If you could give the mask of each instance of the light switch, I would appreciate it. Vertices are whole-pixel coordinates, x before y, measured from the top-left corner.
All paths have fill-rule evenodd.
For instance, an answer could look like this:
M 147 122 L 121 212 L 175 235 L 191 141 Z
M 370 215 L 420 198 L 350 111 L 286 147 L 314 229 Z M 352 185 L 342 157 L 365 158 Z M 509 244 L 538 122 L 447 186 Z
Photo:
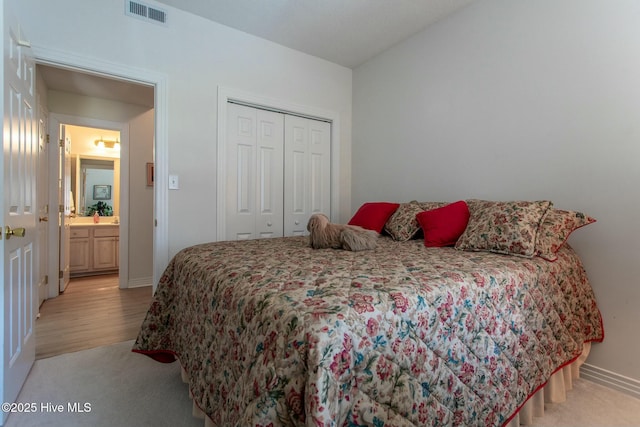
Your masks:
M 178 175 L 169 175 L 169 187 L 170 191 L 172 189 L 176 190 L 179 189 L 179 179 Z

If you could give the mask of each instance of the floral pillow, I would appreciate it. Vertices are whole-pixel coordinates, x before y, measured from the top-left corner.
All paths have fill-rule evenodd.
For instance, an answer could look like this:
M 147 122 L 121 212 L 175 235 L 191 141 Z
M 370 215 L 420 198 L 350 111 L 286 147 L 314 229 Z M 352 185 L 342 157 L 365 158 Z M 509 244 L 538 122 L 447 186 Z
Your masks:
M 418 202 L 414 200 L 410 202 L 401 204 L 395 212 L 389 219 L 385 225 L 384 229 L 394 240 L 401 241 L 409 241 L 419 231 L 420 227 L 416 218 L 417 214 L 424 211 L 434 209 L 445 205 L 447 203 L 441 202 Z
M 544 259 L 551 261 L 557 260 L 557 252 L 567 240 L 571 233 L 577 229 L 595 222 L 595 219 L 583 213 L 579 212 L 556 209 L 551 208 L 542 222 L 538 234 L 536 244 L 536 254 Z
M 513 201 L 501 202 L 482 200 L 467 200 L 470 216 L 467 227 L 456 243 L 455 249 L 474 251 L 485 251 L 527 257 L 533 257 L 536 253 L 536 240 L 539 228 L 547 213 L 552 205 L 551 201 Z

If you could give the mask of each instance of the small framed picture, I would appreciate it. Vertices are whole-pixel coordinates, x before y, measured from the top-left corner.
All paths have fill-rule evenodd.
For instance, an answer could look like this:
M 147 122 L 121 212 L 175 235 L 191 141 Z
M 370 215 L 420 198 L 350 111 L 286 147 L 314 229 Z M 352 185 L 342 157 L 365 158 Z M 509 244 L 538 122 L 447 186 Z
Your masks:
M 94 185 L 93 188 L 93 199 L 96 200 L 110 200 L 111 198 L 111 185 Z
M 150 162 L 152 163 L 146 163 L 146 185 L 149 186 L 153 186 L 154 184 L 154 163 Z

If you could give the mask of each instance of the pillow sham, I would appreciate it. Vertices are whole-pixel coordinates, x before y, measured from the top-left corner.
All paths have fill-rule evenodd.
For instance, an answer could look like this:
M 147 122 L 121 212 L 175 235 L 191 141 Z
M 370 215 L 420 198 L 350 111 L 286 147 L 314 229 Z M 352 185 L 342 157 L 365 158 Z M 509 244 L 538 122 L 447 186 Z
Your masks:
M 424 211 L 416 215 L 416 219 L 423 231 L 424 237 L 424 243 L 426 247 L 432 247 L 453 246 L 465 230 L 470 216 L 468 207 L 465 201 L 458 201 L 436 209 Z
M 381 202 L 367 202 L 362 205 L 347 224 L 351 225 L 355 225 L 381 233 L 385 224 L 389 218 L 396 210 L 399 206 L 399 203 Z
M 467 227 L 456 243 L 455 248 L 460 250 L 477 251 L 486 251 L 532 258 L 536 253 L 536 239 L 540 225 L 552 204 L 550 201 L 510 201 L 502 202 L 472 199 L 467 201 L 470 213 L 470 217 Z
M 597 221 L 595 219 L 581 212 L 551 208 L 541 224 L 536 241 L 536 254 L 542 258 L 550 261 L 554 261 L 558 258 L 556 254 L 560 248 L 564 245 L 572 232 L 582 227 Z
M 416 215 L 423 210 L 416 200 L 410 202 L 401 204 L 389 219 L 385 225 L 384 229 L 395 241 L 406 241 L 411 239 L 419 229 L 419 226 L 416 220 Z
M 444 206 L 447 203 L 441 202 L 417 202 L 416 200 L 406 203 L 402 203 L 386 223 L 384 229 L 395 241 L 407 241 L 414 237 L 416 233 L 421 229 L 415 216 L 422 211 L 429 210 Z

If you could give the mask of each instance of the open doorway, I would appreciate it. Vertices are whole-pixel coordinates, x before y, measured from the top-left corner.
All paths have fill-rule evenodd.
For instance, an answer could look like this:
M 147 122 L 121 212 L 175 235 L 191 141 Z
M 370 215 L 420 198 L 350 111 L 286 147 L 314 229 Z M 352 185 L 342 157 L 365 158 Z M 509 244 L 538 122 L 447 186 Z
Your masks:
M 58 267 L 59 287 L 51 286 L 48 291 L 50 298 L 57 297 L 59 293 L 64 292 L 72 276 L 82 276 L 121 271 L 119 286 L 123 289 L 129 288 L 129 248 L 130 232 L 129 221 L 119 221 L 130 216 L 129 188 L 131 184 L 127 170 L 121 167 L 130 163 L 128 123 L 120 123 L 74 116 L 67 116 L 51 113 L 49 122 L 52 137 L 59 142 L 58 147 L 49 147 L 58 154 L 50 153 L 49 190 L 49 203 L 53 206 L 60 205 L 59 214 L 50 221 L 50 237 L 49 254 L 57 254 L 49 262 L 53 274 Z M 133 210 L 136 215 L 146 217 L 147 231 L 145 240 L 138 234 L 142 246 L 150 245 L 152 238 L 153 195 L 149 191 L 145 199 L 144 194 L 140 196 L 142 203 L 137 200 Z M 152 260 L 147 258 L 144 285 L 151 283 Z M 98 218 L 94 219 L 94 214 L 98 214 Z
M 138 327 L 145 310 L 145 297 L 150 300 L 153 277 L 154 188 L 147 185 L 146 165 L 154 163 L 155 116 L 153 87 L 112 79 L 47 65 L 37 65 L 39 122 L 44 123 L 51 141 L 69 140 L 72 167 L 67 172 L 61 166 L 59 144 L 49 144 L 48 199 L 48 206 L 62 207 L 58 209 L 42 209 L 49 212 L 49 241 L 46 247 L 40 247 L 40 253 L 49 257 L 48 266 L 43 282 L 49 284 L 45 294 L 50 298 L 41 305 L 41 315 L 36 328 L 37 335 L 45 333 L 56 338 L 37 336 L 36 345 L 56 342 L 57 354 L 109 343 L 104 341 L 83 344 L 81 348 L 72 342 L 66 348 L 57 336 L 76 336 L 75 341 L 82 341 L 73 330 L 75 324 L 66 322 L 65 317 L 81 317 L 85 329 L 97 328 L 90 335 L 109 337 L 118 341 L 132 338 L 112 331 L 127 329 L 126 321 Z M 73 296 L 62 294 L 56 278 L 63 276 L 68 263 L 72 279 L 81 281 L 83 292 L 76 292 Z M 76 251 L 64 262 L 63 228 L 65 224 L 77 227 Z M 99 227 L 92 229 L 93 219 L 89 212 L 100 205 L 108 205 L 108 209 L 102 211 Z M 130 297 L 142 302 L 137 309 L 122 310 L 121 303 Z M 90 182 L 87 171 L 95 171 L 102 181 Z M 116 304 L 103 315 L 96 314 L 111 303 Z M 113 173 L 113 181 L 107 182 L 109 165 Z M 77 312 L 78 307 L 86 311 L 84 315 Z M 74 234 L 70 227 L 66 239 Z M 56 309 L 46 310 L 55 302 Z M 59 191 L 66 184 L 66 191 Z M 68 193 L 68 201 L 62 201 Z M 46 275 L 55 279 L 46 280 Z
M 65 135 L 70 141 L 69 201 L 70 233 L 64 236 L 69 239 L 69 250 L 68 265 L 70 279 L 83 277 L 118 273 L 120 262 L 120 252 L 119 247 L 121 204 L 120 132 L 108 129 L 65 125 Z

